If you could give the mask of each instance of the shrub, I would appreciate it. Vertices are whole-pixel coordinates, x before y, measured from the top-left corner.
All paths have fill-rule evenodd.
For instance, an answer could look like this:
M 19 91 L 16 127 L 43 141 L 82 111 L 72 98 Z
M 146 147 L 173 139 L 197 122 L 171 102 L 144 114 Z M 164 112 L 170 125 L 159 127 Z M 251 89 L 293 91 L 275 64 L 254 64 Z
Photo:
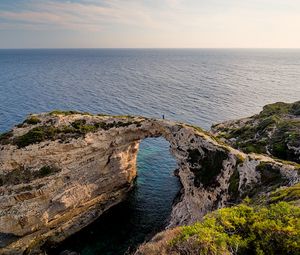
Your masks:
M 49 126 L 45 126 L 41 127 L 36 127 L 28 131 L 28 132 L 21 136 L 15 138 L 13 143 L 19 147 L 20 148 L 28 146 L 28 145 L 38 143 L 48 139 L 51 140 L 54 138 L 56 133 L 57 133 L 57 129 L 53 127 Z
M 288 155 L 288 148 L 285 142 L 281 141 L 273 144 L 272 145 L 272 152 L 274 156 L 282 159 L 286 159 L 288 158 L 287 153 Z
M 63 142 L 69 138 L 77 138 L 83 136 L 88 133 L 97 131 L 98 129 L 102 129 L 107 130 L 114 127 L 116 128 L 121 127 L 125 127 L 134 124 L 138 126 L 142 126 L 139 121 L 132 121 L 120 122 L 122 121 L 108 123 L 104 122 L 100 122 L 89 124 L 87 124 L 85 119 L 79 119 L 74 121 L 68 126 L 62 126 L 58 127 L 52 126 L 39 126 L 33 128 L 23 135 L 14 138 L 11 144 L 17 145 L 19 149 L 25 147 L 29 145 L 39 143 L 48 140 L 55 140 L 59 139 Z M 7 133 L 0 136 L 0 143 L 2 144 L 10 142 L 10 138 L 12 137 L 12 133 Z
M 10 139 L 13 135 L 13 132 L 11 131 L 8 132 L 0 134 L 0 144 L 5 145 L 10 143 Z
M 285 103 L 281 102 L 279 102 L 275 103 L 266 105 L 263 107 L 263 111 L 260 112 L 259 117 L 266 117 L 277 114 L 288 114 L 291 110 L 292 104 Z
M 89 132 L 95 131 L 97 129 L 92 125 L 84 125 L 80 126 L 79 124 L 73 124 L 78 128 L 74 128 L 73 126 L 64 126 L 60 127 L 48 126 L 44 126 L 36 127 L 28 131 L 28 132 L 21 136 L 14 138 L 13 143 L 14 144 L 18 146 L 18 148 L 22 148 L 32 144 L 39 143 L 43 141 L 60 139 L 63 141 L 67 139 L 68 138 L 77 138 L 80 136 Z
M 292 107 L 291 108 L 291 113 L 295 115 L 300 115 L 300 101 L 293 103 Z
M 270 194 L 270 201 L 268 202 L 274 203 L 280 201 L 287 201 L 287 202 L 300 200 L 300 183 L 297 184 L 290 187 L 281 188 L 275 191 Z
M 94 124 L 95 125 L 90 124 L 86 124 L 86 120 L 82 119 L 78 119 L 71 123 L 71 126 L 80 132 L 80 133 L 85 134 L 89 132 L 94 132 L 97 128 L 98 127 Z
M 0 177 L 0 186 L 7 185 L 15 185 L 23 183 L 29 183 L 33 180 L 45 177 L 56 173 L 60 171 L 60 169 L 54 166 L 48 165 L 41 167 L 40 169 L 36 171 L 32 171 L 32 170 L 28 168 L 24 168 L 23 166 L 17 168 L 5 174 L 1 174 Z
M 114 121 L 112 122 L 107 123 L 105 122 L 99 122 L 94 124 L 94 125 L 96 128 L 100 128 L 105 130 L 109 130 L 111 128 L 128 127 L 127 126 L 134 124 L 138 127 L 142 126 L 140 125 L 142 124 L 138 121 L 128 121 L 124 122 L 118 121 L 119 122 Z
M 253 207 L 243 204 L 229 208 L 223 208 L 207 215 L 202 222 L 195 223 L 194 225 L 181 227 L 180 234 L 169 243 L 169 250 L 181 254 L 192 254 L 215 255 L 234 254 L 241 255 L 254 254 L 265 255 L 286 254 L 295 255 L 300 253 L 300 208 L 285 202 L 281 202 L 269 206 L 257 207 Z
M 90 113 L 86 112 L 72 111 L 74 110 L 66 111 L 59 110 L 55 110 L 51 112 L 48 114 L 53 115 L 62 115 L 66 116 L 75 114 L 88 115 L 93 115 Z
M 260 162 L 260 164 L 256 166 L 256 171 L 259 171 L 261 176 L 261 183 L 268 186 L 271 185 L 276 185 L 281 184 L 279 185 L 284 185 L 288 183 L 288 180 L 284 179 L 282 175 L 281 176 L 280 168 L 277 166 L 271 163 L 265 162 Z
M 278 102 L 274 104 L 266 105 L 260 113 L 250 118 L 246 122 L 240 123 L 237 121 L 227 126 L 219 128 L 218 136 L 230 140 L 229 143 L 234 147 L 242 150 L 247 153 L 255 153 L 270 154 L 274 157 L 291 161 L 300 162 L 298 155 L 292 147 L 298 148 L 300 145 L 300 121 L 296 118 L 289 115 L 300 115 L 300 101 L 291 104 Z
M 240 177 L 239 172 L 236 165 L 236 167 L 229 180 L 228 192 L 232 200 L 236 200 L 238 198 L 239 194 L 239 185 Z
M 275 124 L 279 121 L 279 118 L 276 116 L 273 115 L 265 118 L 262 118 L 259 122 L 258 127 L 257 125 L 257 130 L 258 132 L 262 132 L 268 127 Z
M 33 177 L 36 178 L 42 178 L 58 172 L 60 171 L 60 169 L 54 166 L 51 166 L 48 165 L 41 167 L 38 171 L 34 172 L 34 173 Z
M 31 116 L 25 120 L 24 123 L 28 124 L 33 125 L 40 123 L 41 121 L 38 117 L 34 116 Z

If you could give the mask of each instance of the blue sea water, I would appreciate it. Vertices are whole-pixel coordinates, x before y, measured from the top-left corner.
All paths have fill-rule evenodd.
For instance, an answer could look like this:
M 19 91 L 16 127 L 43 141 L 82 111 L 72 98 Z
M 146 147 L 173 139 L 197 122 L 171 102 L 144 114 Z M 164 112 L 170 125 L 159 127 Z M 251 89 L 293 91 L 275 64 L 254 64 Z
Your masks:
M 59 49 L 53 50 L 0 50 L 0 132 L 8 129 L 23 119 L 26 114 L 57 109 L 70 109 L 88 111 L 95 113 L 130 114 L 137 114 L 155 117 L 160 117 L 163 113 L 168 118 L 198 124 L 207 129 L 214 122 L 251 115 L 259 111 L 263 105 L 276 101 L 294 101 L 300 99 L 300 50 L 208 50 L 194 49 L 189 50 L 119 49 Z
M 127 199 L 122 203 L 109 210 L 97 220 L 76 234 L 67 239 L 56 248 L 48 250 L 49 255 L 56 255 L 66 250 L 80 252 L 81 255 L 105 255 L 132 254 L 137 245 L 143 242 L 161 229 L 166 224 L 171 212 L 172 203 L 178 191 L 180 186 L 178 178 L 174 176 L 173 171 L 176 167 L 176 161 L 169 153 L 169 143 L 163 138 L 148 138 L 141 142 L 137 160 L 138 166 L 138 175 L 135 188 L 131 191 Z
M 37 50 L 0 50 L 0 132 L 7 130 L 24 119 L 27 114 L 48 111 L 56 109 L 87 111 L 94 113 L 134 114 L 160 118 L 164 114 L 167 119 L 178 120 L 201 126 L 208 129 L 212 123 L 251 115 L 260 111 L 263 105 L 277 101 L 293 102 L 300 99 L 300 50 L 266 50 L 160 49 L 58 49 Z M 83 254 L 122 254 L 127 250 L 141 242 L 164 224 L 170 213 L 172 202 L 179 189 L 178 181 L 171 173 L 176 167 L 174 159 L 169 155 L 167 142 L 161 138 L 142 141 L 138 159 L 139 176 L 136 187 L 125 202 L 114 208 L 90 226 L 68 239 L 60 246 L 59 251 L 66 249 L 76 250 Z

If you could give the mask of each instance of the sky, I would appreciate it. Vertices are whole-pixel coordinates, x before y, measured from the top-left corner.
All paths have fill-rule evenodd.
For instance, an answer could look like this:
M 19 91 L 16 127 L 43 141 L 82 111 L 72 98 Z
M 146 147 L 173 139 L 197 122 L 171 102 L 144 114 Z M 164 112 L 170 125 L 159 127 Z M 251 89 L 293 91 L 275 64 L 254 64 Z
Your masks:
M 40 0 L 0 0 L 0 48 L 300 48 L 300 0 L 139 0 Z

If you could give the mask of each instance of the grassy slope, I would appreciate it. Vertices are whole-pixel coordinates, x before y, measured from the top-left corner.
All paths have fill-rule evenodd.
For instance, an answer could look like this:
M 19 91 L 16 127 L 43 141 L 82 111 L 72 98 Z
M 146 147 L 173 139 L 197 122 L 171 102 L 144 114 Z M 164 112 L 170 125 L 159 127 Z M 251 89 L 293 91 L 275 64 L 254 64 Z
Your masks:
M 221 124 L 214 125 L 212 128 L 213 132 L 220 138 L 224 138 L 233 146 L 247 153 L 253 152 L 256 153 L 267 153 L 275 157 L 285 160 L 289 160 L 300 163 L 299 155 L 295 155 L 295 151 L 288 147 L 300 147 L 300 101 L 290 104 L 281 102 L 268 105 L 264 107 L 262 112 L 250 118 L 245 122 L 238 120 L 225 125 Z

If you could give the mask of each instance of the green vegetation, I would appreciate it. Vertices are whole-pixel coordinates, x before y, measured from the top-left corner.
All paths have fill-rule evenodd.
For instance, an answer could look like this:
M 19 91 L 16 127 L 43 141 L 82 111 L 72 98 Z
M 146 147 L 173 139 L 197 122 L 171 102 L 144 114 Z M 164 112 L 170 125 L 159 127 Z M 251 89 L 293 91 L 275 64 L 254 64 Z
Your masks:
M 34 116 L 30 116 L 30 117 L 26 119 L 23 123 L 30 124 L 30 125 L 34 125 L 40 123 L 41 121 L 38 117 Z
M 79 119 L 72 122 L 68 127 L 67 125 L 59 127 L 51 126 L 39 126 L 33 128 L 23 135 L 16 137 L 11 141 L 12 134 L 10 133 L 3 134 L 0 138 L 0 143 L 4 144 L 11 143 L 18 146 L 18 148 L 22 148 L 32 144 L 40 143 L 40 142 L 48 140 L 50 141 L 57 140 L 65 141 L 71 138 L 78 138 L 90 132 L 95 132 L 100 129 L 107 130 L 113 128 L 125 127 L 130 125 L 135 124 L 139 127 L 141 125 L 139 121 L 113 122 L 108 123 L 104 122 L 89 123 L 89 125 L 85 119 Z
M 298 116 L 300 115 L 300 101 L 296 101 L 298 102 L 293 103 L 291 107 L 290 112 L 295 115 Z
M 209 133 L 201 128 L 201 127 L 193 125 L 187 124 L 186 125 L 190 127 L 191 127 L 197 131 L 201 133 L 204 133 L 209 135 L 210 137 L 210 134 L 207 134 Z
M 240 196 L 231 196 L 235 202 L 237 198 L 242 198 L 249 197 L 255 201 L 259 204 L 266 202 L 261 199 L 265 200 L 267 198 L 261 196 L 262 193 L 266 193 L 274 190 L 281 186 L 289 185 L 289 180 L 282 175 L 280 171 L 280 166 L 271 162 L 260 162 L 260 164 L 256 166 L 256 170 L 260 173 L 261 178 L 259 182 L 254 185 L 246 184 L 242 182 L 241 187 L 242 193 L 238 193 L 235 188 L 236 188 L 235 183 L 236 177 L 235 179 L 233 174 L 230 179 L 230 185 L 229 194 L 232 195 L 236 194 Z M 236 193 L 233 192 L 236 191 Z
M 232 146 L 241 150 L 247 153 L 255 153 L 264 154 L 271 153 L 274 157 L 300 163 L 299 155 L 296 155 L 294 150 L 288 147 L 300 147 L 300 121 L 295 117 L 300 115 L 300 101 L 290 104 L 278 102 L 274 104 L 266 105 L 260 113 L 252 117 L 244 123 L 237 121 L 232 125 L 219 126 L 215 125 L 212 127 L 218 131 L 218 137 L 227 139 Z
M 60 171 L 59 169 L 52 166 L 47 166 L 49 165 L 45 166 L 44 166 L 41 168 L 34 174 L 34 178 L 42 178 L 50 175 Z
M 261 140 L 255 141 L 257 140 L 252 140 L 251 142 L 249 141 L 245 143 L 241 142 L 243 143 L 238 142 L 238 148 L 245 152 L 246 153 L 253 153 L 262 154 L 266 154 L 266 148 L 267 142 L 263 140 Z
M 274 203 L 280 201 L 284 201 L 288 202 L 300 200 L 300 183 L 290 187 L 280 188 L 270 194 L 269 201 L 269 202 Z
M 288 120 L 283 122 L 278 123 L 277 128 L 273 135 L 271 139 L 270 138 L 271 151 L 274 156 L 282 159 L 295 161 L 300 163 L 299 160 L 296 155 L 293 155 L 293 152 L 289 150 L 288 145 L 296 147 L 300 147 L 300 121 L 292 120 Z
M 237 154 L 236 157 L 236 164 L 237 166 L 244 163 L 245 159 L 241 154 Z
M 11 131 L 8 132 L 0 134 L 0 143 L 1 145 L 5 145 L 10 143 L 10 140 L 13 135 L 13 132 Z
M 239 195 L 239 185 L 240 177 L 239 172 L 236 167 L 234 170 L 234 171 L 229 180 L 229 183 L 228 192 L 230 196 L 231 200 L 237 201 L 236 200 Z
M 91 113 L 87 112 L 82 112 L 70 110 L 69 111 L 55 110 L 51 112 L 50 111 L 49 115 L 62 115 L 66 116 L 75 114 L 86 115 L 92 115 Z
M 94 132 L 98 129 L 97 128 L 96 124 L 86 124 L 86 120 L 84 119 L 78 119 L 71 123 L 71 126 L 76 130 L 69 129 L 69 132 L 77 132 L 83 134 L 85 134 L 89 132 Z
M 238 170 L 238 166 L 243 164 L 245 160 L 245 159 L 242 155 L 238 154 L 236 156 L 236 165 L 232 174 L 230 177 L 229 181 L 228 192 L 230 196 L 230 201 L 234 201 L 236 202 L 239 197 L 240 194 L 239 191 L 240 175 Z
M 300 208 L 285 202 L 278 203 L 267 206 L 254 207 L 245 204 L 241 204 L 230 208 L 224 208 L 216 211 L 205 216 L 203 221 L 189 226 L 180 227 L 180 232 L 176 237 L 172 239 L 168 245 L 169 254 L 181 254 L 224 255 L 229 255 L 233 254 L 240 255 L 248 255 L 252 254 L 263 255 L 269 255 L 286 254 L 293 255 L 300 254 Z
M 106 116 L 114 118 L 122 118 L 127 119 L 130 118 L 128 119 L 133 118 L 136 116 L 130 115 L 104 115 L 98 114 L 98 116 Z
M 277 114 L 278 115 L 289 114 L 298 115 L 300 111 L 300 101 L 298 101 L 294 103 L 289 103 L 279 102 L 271 104 L 269 104 L 263 107 L 263 111 L 258 115 L 261 117 L 266 117 Z
M 280 172 L 280 168 L 277 166 L 271 163 L 266 162 L 262 162 L 256 167 L 256 171 L 259 171 L 261 175 L 261 184 L 264 186 L 269 186 L 274 185 L 276 186 L 281 185 L 285 185 L 287 184 L 287 180 L 283 179 L 283 178 Z
M 95 123 L 96 127 L 99 128 L 106 130 L 108 130 L 111 128 L 128 127 L 127 126 L 134 124 L 138 127 L 142 126 L 141 125 L 140 121 L 128 121 L 124 122 L 118 121 L 119 122 L 112 121 L 114 122 L 107 123 L 105 122 Z
M 204 187 L 215 187 L 216 182 L 216 178 L 220 173 L 223 168 L 223 162 L 227 157 L 227 153 L 221 150 L 209 151 L 205 148 L 201 148 L 204 152 L 203 156 L 198 149 L 188 149 L 189 156 L 188 157 L 188 161 L 191 166 L 190 169 L 194 173 L 195 177 L 194 181 L 195 187 L 199 187 L 201 183 Z
M 59 139 L 63 141 L 64 141 L 69 138 L 77 138 L 89 132 L 92 132 L 96 130 L 96 127 L 92 125 L 86 125 L 82 124 L 80 125 L 76 120 L 76 123 L 72 123 L 71 126 L 53 127 L 55 126 L 42 126 L 33 128 L 23 135 L 15 138 L 13 140 L 13 144 L 17 145 L 19 147 L 17 148 L 22 148 L 32 144 L 39 143 L 43 141 L 50 140 L 55 140 Z
M 87 112 L 83 112 L 71 110 L 65 110 L 67 111 L 59 110 L 55 110 L 51 112 L 50 111 L 49 115 L 62 115 L 67 116 L 77 114 L 84 115 L 97 116 L 104 117 L 121 118 L 126 118 L 126 119 L 130 118 L 134 118 L 134 116 L 132 115 L 113 115 L 105 114 L 99 113 L 101 114 L 95 114 L 95 115 L 91 113 Z
M 50 126 L 43 126 L 39 127 L 36 127 L 28 131 L 28 132 L 21 136 L 14 138 L 13 143 L 14 144 L 18 146 L 20 148 L 28 146 L 28 145 L 37 143 L 41 142 L 45 140 L 54 140 L 58 132 L 58 129 L 54 127 Z
M 220 138 L 213 135 L 207 131 L 204 130 L 200 127 L 188 124 L 183 124 L 185 125 L 181 125 L 181 127 L 187 126 L 192 128 L 201 134 L 202 133 L 206 135 L 216 142 L 220 145 L 222 146 L 222 148 L 228 152 L 230 151 L 227 144 L 220 140 Z
M 7 185 L 15 185 L 23 183 L 29 183 L 33 180 L 46 177 L 54 174 L 60 171 L 60 169 L 54 166 L 51 166 L 47 165 L 40 168 L 40 169 L 36 171 L 32 171 L 31 169 L 22 167 L 17 168 L 11 171 L 6 174 L 1 174 L 0 177 L 0 186 Z
M 300 164 L 295 162 L 283 160 L 281 159 L 275 159 L 276 162 L 283 164 L 291 165 L 294 166 L 296 171 L 298 171 L 296 170 L 300 171 Z

